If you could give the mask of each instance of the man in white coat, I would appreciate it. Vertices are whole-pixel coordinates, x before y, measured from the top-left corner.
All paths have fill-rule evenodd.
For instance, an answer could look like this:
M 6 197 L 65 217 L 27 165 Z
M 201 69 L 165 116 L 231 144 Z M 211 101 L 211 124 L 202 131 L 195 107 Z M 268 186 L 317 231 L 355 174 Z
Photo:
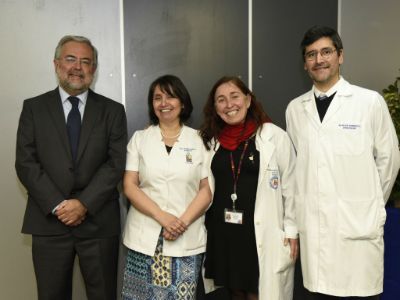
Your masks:
M 304 67 L 313 81 L 313 86 L 310 91 L 291 101 L 286 112 L 287 131 L 296 149 L 296 181 L 295 198 L 297 223 L 300 236 L 301 258 L 304 285 L 307 290 L 308 299 L 339 299 L 344 296 L 350 299 L 378 299 L 383 287 L 383 228 L 386 217 L 385 206 L 400 166 L 400 158 L 396 133 L 386 104 L 383 98 L 376 92 L 352 85 L 339 75 L 340 66 L 343 62 L 343 46 L 338 34 L 333 28 L 314 26 L 306 32 L 301 44 L 304 61 Z

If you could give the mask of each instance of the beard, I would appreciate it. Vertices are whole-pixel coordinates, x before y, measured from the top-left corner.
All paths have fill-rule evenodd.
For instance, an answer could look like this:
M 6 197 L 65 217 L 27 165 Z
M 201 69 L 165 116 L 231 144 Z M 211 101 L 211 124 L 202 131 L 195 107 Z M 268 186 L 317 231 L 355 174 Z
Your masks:
M 93 79 L 94 78 L 90 75 L 64 74 L 64 76 L 63 76 L 57 72 L 57 76 L 59 84 L 63 89 L 71 94 L 74 93 L 74 94 L 81 93 L 89 89 Z M 71 80 L 70 76 L 74 76 L 72 75 L 78 76 L 82 79 L 77 81 Z
M 82 92 L 87 90 L 90 86 L 90 84 L 86 84 L 85 82 L 72 82 L 68 80 L 65 80 L 59 79 L 59 83 L 61 87 L 63 87 L 66 91 L 70 90 Z

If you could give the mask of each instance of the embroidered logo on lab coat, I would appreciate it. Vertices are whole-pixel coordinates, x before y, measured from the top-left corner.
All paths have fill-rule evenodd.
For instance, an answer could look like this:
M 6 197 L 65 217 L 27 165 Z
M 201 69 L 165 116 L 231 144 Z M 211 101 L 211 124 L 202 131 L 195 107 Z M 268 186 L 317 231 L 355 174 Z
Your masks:
M 186 155 L 186 162 L 188 163 L 192 163 L 192 156 L 190 152 L 187 152 Z
M 279 184 L 279 180 L 278 176 L 274 175 L 270 178 L 270 182 L 269 183 L 271 188 L 276 189 L 278 188 Z
M 279 171 L 276 169 L 269 166 L 268 166 L 267 170 L 270 174 L 269 184 L 272 189 L 277 189 L 279 185 Z
M 196 149 L 192 148 L 180 147 L 182 148 L 178 148 L 181 150 L 185 152 L 185 160 L 187 164 L 191 164 L 193 163 L 192 156 L 192 152 Z

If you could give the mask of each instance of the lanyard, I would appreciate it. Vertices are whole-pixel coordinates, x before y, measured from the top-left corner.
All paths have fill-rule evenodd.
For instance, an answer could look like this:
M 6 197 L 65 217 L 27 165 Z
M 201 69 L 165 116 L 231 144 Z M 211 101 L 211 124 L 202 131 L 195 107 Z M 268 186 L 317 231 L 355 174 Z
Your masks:
M 241 154 L 240 159 L 237 170 L 237 172 L 235 172 L 235 166 L 233 158 L 232 152 L 230 152 L 230 159 L 232 172 L 233 178 L 233 192 L 231 195 L 232 203 L 232 207 L 234 211 L 235 209 L 235 203 L 237 199 L 237 195 L 236 192 L 237 188 L 237 184 L 240 174 L 243 158 L 249 143 L 249 140 L 246 140 L 246 141 Z

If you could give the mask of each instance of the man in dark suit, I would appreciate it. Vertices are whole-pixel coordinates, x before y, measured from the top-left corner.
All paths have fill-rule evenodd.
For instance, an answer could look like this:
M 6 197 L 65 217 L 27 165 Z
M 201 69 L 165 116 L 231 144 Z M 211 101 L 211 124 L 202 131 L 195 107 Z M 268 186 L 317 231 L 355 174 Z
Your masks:
M 54 64 L 59 86 L 54 90 L 24 101 L 17 134 L 16 169 L 18 177 L 27 190 L 28 198 L 22 232 L 28 234 L 32 234 L 32 255 L 38 290 L 38 299 L 71 299 L 73 264 L 76 254 L 79 258 L 80 268 L 85 282 L 88 299 L 115 299 L 120 226 L 119 195 L 117 187 L 124 173 L 127 137 L 126 119 L 124 107 L 120 104 L 96 93 L 89 89 L 97 67 L 97 50 L 86 37 L 66 36 L 60 40 L 55 52 Z

